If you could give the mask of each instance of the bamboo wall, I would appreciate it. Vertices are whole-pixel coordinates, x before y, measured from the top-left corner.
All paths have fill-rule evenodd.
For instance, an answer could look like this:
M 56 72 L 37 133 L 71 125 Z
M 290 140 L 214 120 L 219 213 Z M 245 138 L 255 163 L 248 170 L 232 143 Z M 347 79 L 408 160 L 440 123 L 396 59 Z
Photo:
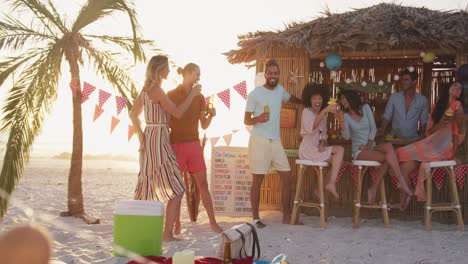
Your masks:
M 418 91 L 429 97 L 432 102 L 438 91 L 438 87 L 441 83 L 451 81 L 453 77 L 452 72 L 454 63 L 449 63 L 454 61 L 453 57 L 444 58 L 442 65 L 438 65 L 437 69 L 431 65 L 421 64 L 421 59 L 417 57 L 412 58 L 380 59 L 359 59 L 344 58 L 344 62 L 338 73 L 336 81 L 343 81 L 347 78 L 352 78 L 354 82 L 383 80 L 390 83 L 394 75 L 403 69 L 412 66 L 421 74 L 418 83 Z M 258 53 L 256 68 L 257 72 L 263 72 L 266 61 L 272 58 L 276 59 L 280 66 L 280 82 L 288 92 L 300 98 L 302 94 L 302 89 L 307 82 L 313 82 L 330 84 L 330 71 L 324 67 L 320 67 L 319 63 L 324 60 L 310 60 L 305 50 L 297 49 L 287 49 L 280 47 L 273 47 Z M 327 202 L 330 209 L 330 215 L 341 216 L 351 216 L 353 207 L 354 191 L 350 170 L 347 169 L 337 187 L 340 198 L 336 200 L 328 197 Z M 266 176 L 261 191 L 261 210 L 268 210 L 273 209 L 281 210 L 281 181 L 278 174 L 274 173 Z M 281 138 L 285 149 L 298 149 L 300 142 L 300 119 L 303 107 L 286 103 L 283 108 L 297 108 L 296 123 L 296 128 L 281 128 Z M 401 213 L 397 210 L 391 211 L 391 216 L 403 219 L 422 219 L 424 203 L 413 201 L 405 212 Z M 313 199 L 313 191 L 316 183 L 311 170 L 306 170 L 305 187 L 304 199 Z M 435 200 L 449 201 L 447 180 L 445 181 L 441 191 L 434 191 Z M 392 203 L 398 202 L 398 193 L 392 189 L 388 176 L 386 180 L 388 201 Z M 454 223 L 453 213 L 439 213 L 434 215 L 434 219 L 445 222 Z M 468 209 L 468 187 L 458 193 L 465 213 Z M 345 147 L 345 161 L 351 161 L 351 146 L 349 141 L 334 142 Z M 468 162 L 467 157 L 468 144 L 465 140 L 462 148 L 460 148 L 457 154 L 464 162 Z M 298 86 L 288 81 L 291 71 L 297 71 L 300 76 Z M 381 213 L 377 210 L 362 210 L 363 217 L 380 217 Z M 288 158 L 291 166 L 294 179 L 296 180 L 297 170 L 295 163 L 295 158 Z M 330 128 L 334 128 L 337 124 L 330 118 Z M 370 182 L 365 180 L 363 188 L 368 188 Z M 312 209 L 305 212 L 311 214 L 318 214 Z M 332 86 L 332 94 L 336 94 L 336 88 Z M 465 222 L 468 222 L 468 215 L 464 214 Z M 383 112 L 383 109 L 375 109 L 379 112 Z M 295 184 L 291 188 L 295 193 Z M 430 72 L 430 76 L 422 74 Z M 394 92 L 397 87 L 393 87 Z

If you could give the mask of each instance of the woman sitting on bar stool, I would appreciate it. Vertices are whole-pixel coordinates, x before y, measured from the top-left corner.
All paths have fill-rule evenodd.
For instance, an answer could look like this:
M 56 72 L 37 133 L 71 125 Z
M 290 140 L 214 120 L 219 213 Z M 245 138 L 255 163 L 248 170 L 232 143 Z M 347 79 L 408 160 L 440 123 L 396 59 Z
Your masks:
M 463 105 L 463 85 L 461 81 L 456 81 L 441 88 L 440 96 L 432 113 L 426 129 L 426 138 L 403 147 L 397 149 L 396 153 L 399 159 L 401 168 L 404 175 L 409 182 L 409 175 L 420 167 L 421 162 L 441 161 L 454 159 L 454 154 L 458 146 L 464 141 L 465 133 L 462 121 L 464 116 Z M 415 194 L 421 200 L 425 200 L 424 193 L 424 186 L 421 182 L 422 186 L 417 185 Z M 399 206 L 401 210 L 406 209 L 411 198 L 402 197 Z M 428 168 L 419 168 L 419 174 L 423 174 L 428 173 Z
M 402 189 L 409 197 L 413 194 L 405 180 L 399 166 L 398 160 L 392 144 L 388 143 L 384 143 L 377 145 L 374 140 L 377 132 L 376 126 L 372 111 L 369 105 L 363 103 L 359 95 L 355 91 L 347 90 L 342 92 L 339 96 L 341 107 L 345 113 L 338 111 L 335 116 L 340 123 L 340 128 L 344 139 L 352 139 L 352 156 L 354 160 L 361 160 L 376 161 L 384 164 L 378 168 L 376 182 L 368 189 L 368 200 L 369 204 L 375 204 L 375 199 L 378 187 L 384 175 L 388 173 L 389 168 L 393 170 L 398 177 L 399 181 L 398 187 Z
M 304 108 L 301 121 L 301 136 L 303 137 L 299 149 L 299 158 L 302 160 L 310 160 L 316 162 L 326 162 L 331 163 L 331 168 L 329 175 L 328 183 L 325 185 L 325 189 L 329 192 L 336 198 L 338 198 L 338 194 L 336 190 L 336 181 L 338 174 L 343 162 L 344 150 L 343 146 L 326 146 L 327 132 L 327 119 L 328 113 L 336 113 L 338 105 L 334 104 L 328 105 L 328 87 L 322 85 L 309 83 L 304 87 L 302 97 Z M 318 197 L 318 190 L 314 190 L 314 194 Z

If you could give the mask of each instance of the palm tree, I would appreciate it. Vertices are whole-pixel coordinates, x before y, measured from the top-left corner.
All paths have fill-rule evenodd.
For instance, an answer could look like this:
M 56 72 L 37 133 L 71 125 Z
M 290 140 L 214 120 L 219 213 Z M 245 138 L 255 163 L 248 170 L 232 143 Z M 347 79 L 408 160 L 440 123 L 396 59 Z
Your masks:
M 145 60 L 145 56 L 143 46 L 152 42 L 140 38 L 141 33 L 133 1 L 129 0 L 88 0 L 82 7 L 79 13 L 72 23 L 67 23 L 63 15 L 59 14 L 51 1 L 31 0 L 10 0 L 11 7 L 33 17 L 29 27 L 18 19 L 4 13 L 4 21 L 0 21 L 0 50 L 12 51 L 15 55 L 0 61 L 0 87 L 14 74 L 15 79 L 9 90 L 3 109 L 3 114 L 0 132 L 10 131 L 0 177 L 0 189 L 9 194 L 13 191 L 29 158 L 32 144 L 39 133 L 44 120 L 57 96 L 58 82 L 61 76 L 62 62 L 68 63 L 71 79 L 70 84 L 78 88 L 72 100 L 73 110 L 73 141 L 71 163 L 68 179 L 68 211 L 60 214 L 64 216 L 73 216 L 81 218 L 88 223 L 99 223 L 99 219 L 85 214 L 81 181 L 82 175 L 83 140 L 81 98 L 80 68 L 84 66 L 84 61 L 96 70 L 99 76 L 108 81 L 124 98 L 137 97 L 136 88 L 126 68 L 118 63 L 115 56 L 131 53 L 135 62 Z M 84 34 L 84 32 L 91 24 L 119 12 L 124 13 L 126 22 L 130 24 L 132 31 L 131 37 Z M 0 218 L 7 212 L 8 198 L 0 196 Z M 108 50 L 97 49 L 104 44 L 111 44 Z M 131 103 L 126 106 L 131 109 Z M 118 53 L 114 50 L 118 47 Z

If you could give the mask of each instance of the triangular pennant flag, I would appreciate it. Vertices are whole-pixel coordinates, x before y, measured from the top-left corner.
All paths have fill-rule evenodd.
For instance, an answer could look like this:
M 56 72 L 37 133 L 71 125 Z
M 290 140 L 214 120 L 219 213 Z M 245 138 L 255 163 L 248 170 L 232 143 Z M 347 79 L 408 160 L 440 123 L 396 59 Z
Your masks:
M 72 79 L 70 83 L 70 87 L 72 91 L 73 97 L 75 97 L 77 92 L 80 88 L 79 80 L 77 79 Z
M 247 99 L 247 85 L 246 81 L 244 81 L 234 86 L 234 89 L 245 99 Z
M 81 100 L 81 104 L 82 104 L 88 100 L 90 98 L 88 97 L 83 97 L 82 95 Z
M 131 141 L 129 140 L 133 137 L 134 133 L 134 130 L 132 125 L 128 125 L 128 141 Z
M 94 115 L 93 122 L 97 120 L 104 111 L 104 109 L 102 109 L 98 104 L 97 106 L 96 104 L 95 109 Z
M 83 103 L 88 100 L 91 93 L 93 93 L 96 88 L 96 87 L 86 82 L 84 82 L 83 87 L 82 95 L 81 99 L 81 103 Z
M 232 134 L 226 134 L 228 135 L 224 135 L 223 138 L 225 141 L 228 147 L 230 145 L 232 138 Z
M 217 93 L 218 96 L 223 102 L 227 107 L 229 110 L 230 108 L 230 91 L 231 90 L 227 89 L 221 92 Z
M 119 119 L 113 116 L 112 117 L 111 124 L 111 128 L 110 133 L 112 134 L 113 131 L 120 121 Z
M 128 100 L 126 98 L 119 96 L 114 97 L 116 98 L 117 114 L 119 115 L 124 107 L 126 106 Z
M 219 139 L 219 137 L 212 137 L 211 139 L 210 137 L 210 142 L 212 147 L 214 147 L 218 141 Z
M 106 101 L 110 98 L 111 94 L 110 93 L 105 91 L 101 89 L 99 89 L 99 106 L 101 106 L 102 107 Z
M 250 134 L 252 129 L 253 129 L 253 126 L 245 126 L 245 127 L 249 134 Z
M 238 129 L 233 129 L 232 132 L 234 134 L 238 132 L 240 130 Z

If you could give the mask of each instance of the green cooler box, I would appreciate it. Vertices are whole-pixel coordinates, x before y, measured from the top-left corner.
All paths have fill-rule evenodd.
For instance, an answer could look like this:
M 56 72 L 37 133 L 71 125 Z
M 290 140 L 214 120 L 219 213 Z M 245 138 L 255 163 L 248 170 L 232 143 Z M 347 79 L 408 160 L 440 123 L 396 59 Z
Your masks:
M 123 256 L 122 252 L 118 252 L 115 247 L 120 247 L 131 252 L 144 256 L 158 256 L 162 254 L 163 227 L 164 217 L 164 207 L 162 203 L 153 201 L 131 200 L 127 201 L 120 201 L 116 203 L 114 217 L 114 256 Z

